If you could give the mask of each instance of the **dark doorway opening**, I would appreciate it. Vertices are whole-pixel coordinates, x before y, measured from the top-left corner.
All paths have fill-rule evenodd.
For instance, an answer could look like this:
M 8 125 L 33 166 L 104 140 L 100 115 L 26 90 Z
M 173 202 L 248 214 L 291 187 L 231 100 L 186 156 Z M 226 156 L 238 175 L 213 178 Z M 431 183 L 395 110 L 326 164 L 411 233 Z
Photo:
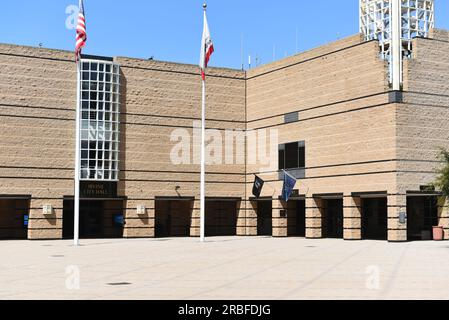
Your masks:
M 290 200 L 287 205 L 288 205 L 288 236 L 297 237 L 306 237 L 306 209 L 305 200 Z
M 206 228 L 205 232 L 207 237 L 222 236 L 237 236 L 237 201 L 222 201 L 210 200 L 206 202 L 206 215 L 205 219 L 206 224 Z
M 257 225 L 258 233 L 256 233 L 260 236 L 272 236 L 273 234 L 272 221 L 272 200 L 265 200 L 263 201 L 258 201 L 257 204 Z
M 372 199 L 362 199 L 362 235 L 363 239 L 372 240 L 388 240 L 388 219 L 387 198 L 374 198 Z
M 190 237 L 192 214 L 192 207 L 193 201 L 189 200 L 156 200 L 155 215 L 155 235 L 157 238 L 172 237 Z
M 433 196 L 425 196 L 419 197 L 407 197 L 407 232 L 409 241 L 426 240 L 432 240 L 432 231 L 433 227 L 438 225 L 439 221 L 438 216 L 438 198 Z
M 0 199 L 0 240 L 23 240 L 27 239 L 27 234 L 29 217 L 29 213 L 30 201 L 27 199 Z
M 124 218 L 123 209 L 123 200 L 117 200 L 103 201 L 99 200 L 82 200 L 80 203 L 80 225 L 79 234 L 81 239 L 121 238 L 123 237 Z M 74 201 L 70 199 L 71 200 L 64 200 L 63 219 L 63 239 L 72 239 L 74 236 Z
M 342 239 L 344 234 L 343 223 L 343 199 L 329 199 L 323 201 L 325 204 L 322 224 L 323 228 L 323 238 L 335 238 Z

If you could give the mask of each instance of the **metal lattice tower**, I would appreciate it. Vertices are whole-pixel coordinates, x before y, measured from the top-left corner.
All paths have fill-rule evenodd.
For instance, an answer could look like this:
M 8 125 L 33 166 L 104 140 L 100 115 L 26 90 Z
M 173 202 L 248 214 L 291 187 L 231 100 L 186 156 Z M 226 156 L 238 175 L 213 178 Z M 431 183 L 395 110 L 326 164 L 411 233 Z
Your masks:
M 396 41 L 401 48 L 399 56 L 400 60 L 400 83 L 402 83 L 402 59 L 410 57 L 412 50 L 412 40 L 416 37 L 428 37 L 430 29 L 434 28 L 434 0 L 359 0 L 360 4 L 360 31 L 366 41 L 375 39 L 379 40 L 381 57 L 389 62 L 390 68 L 390 82 L 394 83 L 393 75 L 394 57 L 393 51 L 396 36 Z M 402 31 L 395 35 L 394 26 Z M 398 19 L 395 21 L 396 13 Z

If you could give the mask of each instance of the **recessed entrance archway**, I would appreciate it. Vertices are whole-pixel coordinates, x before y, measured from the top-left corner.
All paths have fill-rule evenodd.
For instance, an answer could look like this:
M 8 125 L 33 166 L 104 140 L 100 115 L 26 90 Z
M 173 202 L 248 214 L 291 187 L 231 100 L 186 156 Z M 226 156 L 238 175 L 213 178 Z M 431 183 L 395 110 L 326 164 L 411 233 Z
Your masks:
M 242 199 L 228 198 L 206 198 L 205 219 L 206 228 L 205 232 L 207 237 L 222 236 L 237 236 L 237 208 L 241 200 Z
M 79 234 L 81 239 L 121 238 L 123 237 L 124 219 L 123 199 L 81 199 L 80 204 L 80 225 Z M 74 235 L 74 202 L 73 198 L 65 198 L 63 206 L 63 239 L 73 239 Z
M 192 210 L 194 199 L 187 198 L 173 199 L 165 199 L 157 198 L 155 202 L 155 235 L 157 238 L 170 237 L 190 237 L 191 233 L 192 214 Z
M 407 238 L 409 241 L 426 240 L 432 240 L 432 230 L 434 226 L 438 226 L 439 222 L 438 213 L 438 196 L 430 196 L 424 195 L 422 196 L 411 196 L 407 197 Z
M 388 216 L 387 197 L 383 198 L 362 198 L 362 238 L 369 240 L 387 240 L 388 236 Z
M 332 196 L 330 195 L 321 197 L 323 206 L 322 211 L 322 232 L 323 238 L 333 238 L 342 239 L 344 235 L 343 214 L 343 196 Z
M 287 206 L 288 231 L 288 236 L 293 237 L 306 237 L 306 208 L 305 197 L 303 198 L 292 198 L 288 201 Z
M 273 203 L 272 199 L 263 200 L 257 201 L 257 236 L 273 236 L 273 218 L 272 213 L 273 207 Z
M 30 202 L 30 196 L 13 196 L 1 197 L 0 195 L 0 240 L 23 240 L 27 239 L 27 234 L 29 218 Z

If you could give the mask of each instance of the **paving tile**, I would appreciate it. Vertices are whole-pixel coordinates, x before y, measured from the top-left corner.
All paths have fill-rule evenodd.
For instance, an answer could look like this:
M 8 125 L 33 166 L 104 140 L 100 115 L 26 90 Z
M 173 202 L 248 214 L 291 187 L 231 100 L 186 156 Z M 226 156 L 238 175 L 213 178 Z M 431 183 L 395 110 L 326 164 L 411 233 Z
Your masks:
M 346 242 L 339 240 L 274 239 L 268 238 L 237 238 L 219 237 L 202 244 L 196 239 L 169 239 L 163 242 L 153 239 L 84 240 L 81 247 L 76 248 L 71 245 L 71 241 L 14 241 L 0 242 L 0 254 L 9 258 L 0 263 L 0 299 L 66 299 L 70 300 L 123 299 L 151 300 L 156 299 L 224 299 L 303 299 L 307 300 L 374 299 L 449 299 L 449 278 L 446 273 L 449 268 L 449 242 L 420 242 L 397 244 L 374 241 Z M 74 267 L 79 271 L 80 290 L 71 290 L 67 285 Z M 373 276 L 377 277 L 378 289 L 369 288 L 373 283 Z

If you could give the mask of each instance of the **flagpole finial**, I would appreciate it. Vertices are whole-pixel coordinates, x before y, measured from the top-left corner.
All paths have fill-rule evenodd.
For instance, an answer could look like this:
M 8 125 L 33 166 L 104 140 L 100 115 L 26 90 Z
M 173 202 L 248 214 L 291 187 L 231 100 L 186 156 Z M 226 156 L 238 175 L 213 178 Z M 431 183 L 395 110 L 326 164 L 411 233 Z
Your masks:
M 205 12 L 207 8 L 207 3 L 205 2 L 204 1 L 203 8 Z

